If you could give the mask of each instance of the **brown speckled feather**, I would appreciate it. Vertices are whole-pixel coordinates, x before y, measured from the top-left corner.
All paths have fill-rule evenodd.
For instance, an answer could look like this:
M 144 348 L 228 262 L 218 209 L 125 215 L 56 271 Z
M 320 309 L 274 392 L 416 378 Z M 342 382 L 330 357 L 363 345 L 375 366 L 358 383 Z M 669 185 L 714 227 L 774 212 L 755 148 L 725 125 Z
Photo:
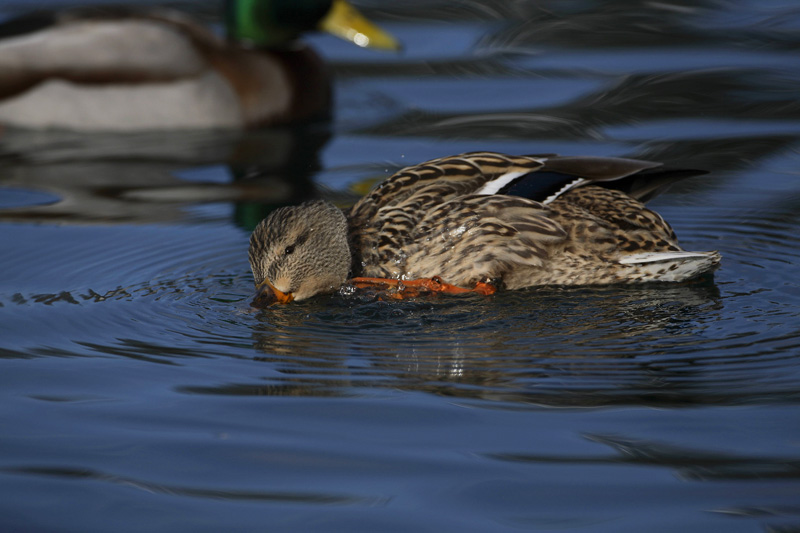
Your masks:
M 529 156 L 512 156 L 488 152 L 476 152 L 436 159 L 403 169 L 381 183 L 357 203 L 350 211 L 350 219 L 357 224 L 364 224 L 374 220 L 380 209 L 402 206 L 418 211 L 430 205 L 437 205 L 458 196 L 474 193 L 487 182 L 499 175 L 511 172 L 531 172 L 543 167 L 544 163 L 541 159 Z
M 622 266 L 618 261 L 624 255 L 645 252 L 672 252 L 681 251 L 673 230 L 661 216 L 645 207 L 642 203 L 619 191 L 606 189 L 599 186 L 588 185 L 571 190 L 548 205 L 550 220 L 566 231 L 566 238 L 544 270 L 515 269 L 504 281 L 511 288 L 529 286 L 532 280 L 539 284 L 579 285 L 616 283 L 643 280 L 649 275 L 649 271 L 637 272 L 637 266 Z
M 681 251 L 674 233 L 663 218 L 626 193 L 591 184 L 616 180 L 658 167 L 658 163 L 623 159 L 544 156 L 517 156 L 480 152 L 437 159 L 404 169 L 382 183 L 355 205 L 349 213 L 350 237 L 354 259 L 354 274 L 360 276 L 411 279 L 439 276 L 448 283 L 470 287 L 482 279 L 497 279 L 510 289 L 534 285 L 609 283 L 644 279 L 652 275 L 651 268 L 642 269 L 640 265 L 622 265 L 620 257 L 639 253 Z M 486 192 L 483 187 L 500 176 L 529 174 L 538 171 L 574 177 L 580 184 L 547 198 L 548 205 L 521 197 Z
M 480 235 L 492 236 L 492 224 L 504 226 L 506 232 L 513 231 L 481 207 L 482 199 L 486 210 L 498 210 L 497 202 L 490 196 L 473 197 L 469 196 L 495 177 L 511 172 L 524 173 L 535 171 L 543 166 L 542 160 L 533 157 L 511 156 L 487 152 L 477 152 L 432 160 L 400 171 L 380 184 L 354 206 L 349 213 L 350 227 L 357 231 L 351 232 L 351 242 L 356 260 L 355 269 L 359 275 L 396 278 L 408 277 L 409 256 L 414 255 L 415 259 L 427 253 L 424 242 L 435 243 L 435 253 L 441 254 L 445 248 L 450 248 L 447 257 L 454 256 L 456 243 L 461 248 L 476 240 Z M 518 198 L 507 197 L 511 206 L 518 206 L 520 201 L 527 202 L 535 210 L 543 210 L 541 204 Z M 441 275 L 441 273 L 423 274 L 418 263 L 413 270 L 422 275 Z
M 503 279 L 511 269 L 526 267 L 541 268 L 548 260 L 553 246 L 565 241 L 566 233 L 558 224 L 548 218 L 548 209 L 539 203 L 519 197 L 472 195 L 452 200 L 429 212 L 412 233 L 412 242 L 407 248 L 408 255 L 405 276 L 410 279 L 438 276 L 459 285 L 470 286 L 484 278 Z

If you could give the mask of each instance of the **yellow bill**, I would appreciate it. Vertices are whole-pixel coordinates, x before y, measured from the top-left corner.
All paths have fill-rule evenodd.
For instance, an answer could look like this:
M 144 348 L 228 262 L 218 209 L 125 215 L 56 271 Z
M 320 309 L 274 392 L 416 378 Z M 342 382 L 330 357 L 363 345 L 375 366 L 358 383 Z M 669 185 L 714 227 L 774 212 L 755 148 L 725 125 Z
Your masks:
M 320 22 L 320 29 L 333 35 L 352 42 L 361 47 L 367 47 L 393 51 L 399 51 L 403 46 L 391 35 L 369 21 L 351 5 L 345 0 L 333 0 L 333 5 L 327 16 Z

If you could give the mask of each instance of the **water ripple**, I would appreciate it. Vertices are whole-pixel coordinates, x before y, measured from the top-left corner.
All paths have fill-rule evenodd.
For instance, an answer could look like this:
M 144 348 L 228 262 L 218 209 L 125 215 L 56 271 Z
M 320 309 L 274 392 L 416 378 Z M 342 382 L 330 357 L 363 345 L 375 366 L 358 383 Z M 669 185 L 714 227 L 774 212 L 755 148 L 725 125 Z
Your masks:
M 376 388 L 399 388 L 494 401 L 567 405 L 741 403 L 762 402 L 766 397 L 799 398 L 793 385 L 800 373 L 795 356 L 800 346 L 791 318 L 798 315 L 798 284 L 781 273 L 797 256 L 791 218 L 779 212 L 766 219 L 760 210 L 746 211 L 723 207 L 698 213 L 697 207 L 668 203 L 660 211 L 675 222 L 684 243 L 692 249 L 722 249 L 725 260 L 715 279 L 677 285 L 532 289 L 486 297 L 427 298 L 402 302 L 384 301 L 372 295 L 333 295 L 284 307 L 256 310 L 248 306 L 253 284 L 244 260 L 245 235 L 234 237 L 224 228 L 161 227 L 157 243 L 149 239 L 155 229 L 126 228 L 127 240 L 121 242 L 115 233 L 86 229 L 87 238 L 65 245 L 55 229 L 46 244 L 72 273 L 60 290 L 54 281 L 52 292 L 7 293 L 0 310 L 12 312 L 8 323 L 20 325 L 4 350 L 4 357 L 41 357 L 50 355 L 59 338 L 70 337 L 72 349 L 61 348 L 60 355 L 118 357 L 179 366 L 193 359 L 223 356 L 253 361 L 267 375 L 214 384 L 182 384 L 175 387 L 186 394 L 347 396 Z M 50 321 L 53 327 L 31 339 L 31 318 Z M 31 251 L 22 250 L 15 260 L 28 265 Z M 12 313 L 19 305 L 27 309 L 23 319 Z M 98 281 L 74 288 L 90 277 Z
M 173 495 L 204 499 L 219 499 L 237 501 L 257 501 L 317 505 L 331 505 L 374 504 L 380 502 L 378 498 L 307 492 L 289 492 L 249 491 L 245 490 L 174 486 L 150 482 L 130 477 L 121 476 L 85 469 L 70 467 L 49 467 L 30 466 L 0 469 L 4 472 L 14 474 L 55 477 L 63 480 L 76 479 L 91 480 L 124 486 L 155 494 Z

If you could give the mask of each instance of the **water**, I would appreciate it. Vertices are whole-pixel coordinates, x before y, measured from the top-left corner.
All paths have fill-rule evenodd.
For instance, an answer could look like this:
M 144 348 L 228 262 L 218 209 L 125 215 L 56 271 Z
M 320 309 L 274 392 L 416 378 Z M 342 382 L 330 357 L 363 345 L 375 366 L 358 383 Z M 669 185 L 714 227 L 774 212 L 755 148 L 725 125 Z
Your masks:
M 0 529 L 11 531 L 636 531 L 800 531 L 800 284 L 798 280 L 800 196 L 800 11 L 793 1 L 766 2 L 429 2 L 365 4 L 372 14 L 406 43 L 406 54 L 396 57 L 361 51 L 322 36 L 311 39 L 335 66 L 338 116 L 330 129 L 274 130 L 247 135 L 209 133 L 108 136 L 7 132 L 0 146 Z M 724 263 L 713 279 L 679 285 L 528 290 L 494 295 L 384 302 L 365 296 L 329 296 L 266 311 L 249 308 L 252 286 L 246 252 L 249 230 L 270 208 L 319 194 L 346 204 L 402 165 L 478 148 L 507 152 L 637 156 L 711 170 L 710 175 L 682 182 L 651 203 L 675 228 L 686 249 L 721 250 Z

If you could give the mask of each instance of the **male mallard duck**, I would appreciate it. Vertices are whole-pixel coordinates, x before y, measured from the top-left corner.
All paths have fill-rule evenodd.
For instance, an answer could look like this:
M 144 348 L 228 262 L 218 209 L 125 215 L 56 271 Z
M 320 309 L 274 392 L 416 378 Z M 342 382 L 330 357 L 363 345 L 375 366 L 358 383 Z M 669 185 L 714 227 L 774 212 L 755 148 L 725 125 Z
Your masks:
M 127 131 L 152 129 L 233 128 L 300 121 L 327 114 L 330 104 L 330 84 L 324 64 L 313 50 L 296 39 L 303 32 L 319 28 L 364 46 L 397 50 L 397 42 L 358 14 L 345 0 L 226 0 L 228 42 L 180 12 L 164 9 L 137 10 L 100 8 L 28 15 L 0 24 L 0 123 L 32 128 L 56 128 Z
M 377 186 L 346 213 L 324 200 L 275 210 L 255 228 L 250 240 L 249 259 L 259 293 L 254 305 L 305 299 L 317 294 L 336 291 L 353 274 L 355 286 L 398 286 L 399 290 L 416 287 L 426 291 L 491 293 L 498 288 L 514 289 L 545 285 L 581 285 L 686 280 L 715 269 L 721 257 L 718 252 L 687 252 L 680 248 L 673 230 L 663 218 L 642 204 L 674 180 L 705 172 L 665 169 L 658 163 L 629 159 L 594 157 L 518 156 L 481 152 L 436 159 L 401 170 Z

